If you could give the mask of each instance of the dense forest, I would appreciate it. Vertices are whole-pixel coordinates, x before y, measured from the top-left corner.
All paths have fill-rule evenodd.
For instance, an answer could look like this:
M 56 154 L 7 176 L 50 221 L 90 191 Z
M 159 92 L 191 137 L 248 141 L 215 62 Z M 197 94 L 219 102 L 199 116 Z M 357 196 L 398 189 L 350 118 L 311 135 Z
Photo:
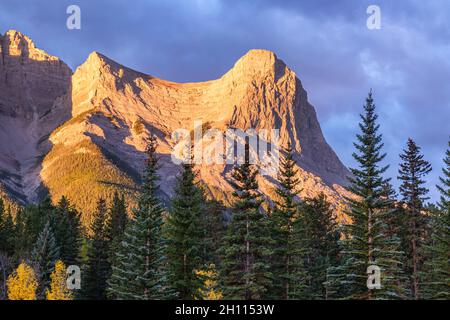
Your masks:
M 285 148 L 280 164 L 277 193 L 280 200 L 270 205 L 264 205 L 264 199 L 258 191 L 257 168 L 246 162 L 233 168 L 234 203 L 230 208 L 206 197 L 194 167 L 188 164 L 183 165 L 169 209 L 163 205 L 158 193 L 158 158 L 156 152 L 156 138 L 148 139 L 147 158 L 137 205 L 129 212 L 124 196 L 117 191 L 110 203 L 100 197 L 90 230 L 82 227 L 79 213 L 64 196 L 55 205 L 48 196 L 39 204 L 21 208 L 15 215 L 0 201 L 0 299 L 22 300 L 123 299 L 141 300 L 158 299 L 289 299 L 450 299 L 450 143 L 444 161 L 439 188 L 441 195 L 439 203 L 430 204 L 426 179 L 431 167 L 415 142 L 409 138 L 400 156 L 401 162 L 398 172 L 399 190 L 395 190 L 385 173 L 383 143 L 373 99 L 369 92 L 362 114 L 353 154 L 358 166 L 352 169 L 348 188 L 353 196 L 346 199 L 349 224 L 338 224 L 332 206 L 323 194 L 313 198 L 299 198 L 299 181 L 291 148 Z M 81 278 L 76 288 L 70 288 L 67 283 L 75 265 L 79 267 Z

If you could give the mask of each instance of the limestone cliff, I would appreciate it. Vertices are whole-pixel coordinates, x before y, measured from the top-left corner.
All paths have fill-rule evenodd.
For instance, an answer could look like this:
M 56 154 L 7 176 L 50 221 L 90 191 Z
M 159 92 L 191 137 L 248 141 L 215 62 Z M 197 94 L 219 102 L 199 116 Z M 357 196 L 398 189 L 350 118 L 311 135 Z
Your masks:
M 58 59 L 38 50 L 28 38 L 15 32 L 8 32 L 2 39 L 2 63 L 0 67 L 0 130 L 8 135 L 0 141 L 1 150 L 0 169 L 5 173 L 0 181 L 19 195 L 23 202 L 36 201 L 41 196 L 37 185 L 41 183 L 56 200 L 64 194 L 82 210 L 91 211 L 96 201 L 95 196 L 107 196 L 114 189 L 122 189 L 131 201 L 135 195 L 144 158 L 145 140 L 151 132 L 157 134 L 161 159 L 161 195 L 166 198 L 171 195 L 179 166 L 171 161 L 171 153 L 175 143 L 171 137 L 173 131 L 182 128 L 193 131 L 194 121 L 202 121 L 206 128 L 212 128 L 224 133 L 228 128 L 249 129 L 279 129 L 281 147 L 293 146 L 300 171 L 303 197 L 316 195 L 323 191 L 337 207 L 342 206 L 342 197 L 348 172 L 324 138 L 314 108 L 308 101 L 307 94 L 296 74 L 271 52 L 264 50 L 252 50 L 238 60 L 230 70 L 219 79 L 196 83 L 176 83 L 160 79 L 129 69 L 95 51 L 72 75 L 70 69 Z M 207 165 L 203 163 L 196 166 L 199 176 L 212 196 L 231 203 L 230 164 Z M 260 190 L 270 198 L 274 198 L 275 176 L 259 176 Z M 19 122 L 23 131 L 19 136 L 9 133 Z M 206 147 L 210 142 L 207 137 L 202 137 Z M 13 145 L 6 143 L 16 138 L 17 143 Z

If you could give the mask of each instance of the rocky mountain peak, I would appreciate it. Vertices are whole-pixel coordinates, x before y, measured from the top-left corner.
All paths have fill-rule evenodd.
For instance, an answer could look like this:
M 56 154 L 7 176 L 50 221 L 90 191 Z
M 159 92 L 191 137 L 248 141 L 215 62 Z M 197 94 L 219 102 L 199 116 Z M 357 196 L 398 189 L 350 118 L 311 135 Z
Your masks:
M 178 83 L 156 78 L 130 69 L 97 52 L 91 53 L 88 58 L 73 74 L 62 61 L 36 48 L 30 39 L 12 30 L 2 37 L 1 46 L 4 64 L 0 64 L 0 120 L 6 133 L 0 139 L 0 159 L 0 173 L 8 177 L 1 180 L 9 192 L 21 195 L 24 202 L 36 202 L 45 188 L 56 202 L 63 194 L 84 212 L 94 210 L 97 195 L 108 198 L 113 188 L 124 188 L 132 205 L 135 191 L 144 161 L 145 140 L 151 132 L 158 135 L 158 151 L 164 160 L 160 170 L 162 178 L 161 191 L 167 197 L 171 195 L 180 166 L 171 160 L 171 153 L 175 144 L 171 134 L 178 129 L 194 130 L 194 122 L 202 121 L 205 128 L 218 130 L 223 133 L 228 129 L 279 130 L 279 145 L 284 148 L 289 142 L 294 148 L 302 183 L 302 196 L 313 196 L 323 191 L 332 202 L 338 204 L 340 200 L 348 172 L 324 138 L 313 106 L 308 102 L 307 95 L 295 73 L 270 50 L 251 50 L 237 61 L 233 67 L 219 79 L 194 83 Z M 210 165 L 203 163 L 197 166 L 200 177 L 214 197 L 229 203 L 232 199 L 231 166 L 226 164 Z M 260 191 L 270 198 L 274 198 L 275 176 L 260 176 Z M 73 176 L 82 179 L 83 183 L 72 183 Z M 205 149 L 212 144 L 205 139 Z M 20 125 L 20 138 L 15 133 Z M 10 141 L 19 138 L 13 146 Z M 20 151 L 14 145 L 21 145 Z M 95 197 L 90 195 L 95 189 Z
M 267 77 L 276 82 L 287 73 L 291 73 L 295 76 L 295 75 L 286 65 L 281 59 L 279 59 L 275 53 L 271 51 L 262 49 L 253 49 L 250 50 L 236 62 L 234 66 L 230 71 L 234 78 L 241 78 L 248 79 L 258 77 L 267 79 Z

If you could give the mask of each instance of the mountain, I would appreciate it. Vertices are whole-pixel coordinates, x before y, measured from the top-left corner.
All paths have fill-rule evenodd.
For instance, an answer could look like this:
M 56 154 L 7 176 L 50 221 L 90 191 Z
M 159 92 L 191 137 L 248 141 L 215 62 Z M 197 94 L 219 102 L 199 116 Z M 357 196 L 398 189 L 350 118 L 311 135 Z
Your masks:
M 59 59 L 39 50 L 29 38 L 16 31 L 9 31 L 0 36 L 0 158 L 0 177 L 2 193 L 19 204 L 35 202 L 41 198 L 45 192 L 41 182 L 40 175 L 42 160 L 51 148 L 48 138 L 51 133 L 56 127 L 70 118 L 71 114 L 67 104 L 63 101 L 65 96 L 71 92 L 71 76 L 72 72 L 68 66 Z
M 167 199 L 171 194 L 179 166 L 171 161 L 171 151 L 176 143 L 172 138 L 173 131 L 182 128 L 193 131 L 195 121 L 201 120 L 205 129 L 218 129 L 221 133 L 230 128 L 243 129 L 279 129 L 281 147 L 292 144 L 301 173 L 302 189 L 301 196 L 313 196 L 323 191 L 337 207 L 341 208 L 348 172 L 324 138 L 314 108 L 308 101 L 306 92 L 296 74 L 271 52 L 264 50 L 252 50 L 237 61 L 233 68 L 217 80 L 194 83 L 176 83 L 156 78 L 127 68 L 97 52 L 92 53 L 74 73 L 61 61 L 36 48 L 28 38 L 15 31 L 9 31 L 2 38 L 2 64 L 0 68 L 0 130 L 6 134 L 0 141 L 0 180 L 9 196 L 22 203 L 36 202 L 48 191 L 55 201 L 64 194 L 79 208 L 86 213 L 84 220 L 88 224 L 98 196 L 108 197 L 113 189 L 121 189 L 133 203 L 144 161 L 145 140 L 151 132 L 158 136 L 158 149 L 161 159 L 161 195 Z M 199 165 L 195 168 L 210 195 L 227 203 L 231 201 L 230 164 Z M 260 190 L 273 200 L 275 183 L 274 176 L 259 176 Z M 211 145 L 210 138 L 201 137 L 207 147 Z

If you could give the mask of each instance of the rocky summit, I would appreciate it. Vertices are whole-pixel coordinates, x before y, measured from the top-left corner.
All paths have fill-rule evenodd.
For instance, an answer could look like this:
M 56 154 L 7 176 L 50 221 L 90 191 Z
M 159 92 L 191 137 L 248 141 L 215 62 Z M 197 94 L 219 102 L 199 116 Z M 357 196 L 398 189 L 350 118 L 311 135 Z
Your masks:
M 224 132 L 230 128 L 263 130 L 279 129 L 280 147 L 292 146 L 300 172 L 302 198 L 323 192 L 336 207 L 342 207 L 348 171 L 324 139 L 314 108 L 308 101 L 307 94 L 295 73 L 272 52 L 265 50 L 251 50 L 236 62 L 230 70 L 217 80 L 193 83 L 177 83 L 164 80 L 130 69 L 94 51 L 83 64 L 73 73 L 65 63 L 37 48 L 29 38 L 15 31 L 9 31 L 1 37 L 0 84 L 0 180 L 4 196 L 20 204 L 36 202 L 49 193 L 55 202 L 63 195 L 84 212 L 92 212 L 97 196 L 109 197 L 112 190 L 117 189 L 126 194 L 132 205 L 145 157 L 146 138 L 152 133 L 158 137 L 158 150 L 161 160 L 161 194 L 165 199 L 171 195 L 180 166 L 171 160 L 171 152 L 176 143 L 171 136 L 174 131 L 181 128 L 193 130 L 194 121 L 201 121 L 206 128 Z M 232 164 L 196 164 L 199 176 L 210 196 L 230 204 L 232 190 L 230 173 Z M 261 176 L 259 182 L 261 193 L 274 200 L 275 176 Z M 207 144 L 208 137 L 200 137 Z

